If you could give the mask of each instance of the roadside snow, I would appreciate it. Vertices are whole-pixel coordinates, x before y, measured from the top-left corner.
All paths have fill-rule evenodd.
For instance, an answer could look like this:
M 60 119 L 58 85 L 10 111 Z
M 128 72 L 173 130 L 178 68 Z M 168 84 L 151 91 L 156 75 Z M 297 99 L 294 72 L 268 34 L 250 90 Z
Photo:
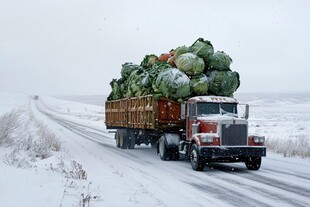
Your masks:
M 65 147 L 62 147 L 60 142 L 50 129 L 34 116 L 32 112 L 29 97 L 15 94 L 0 94 L 0 107 L 2 115 L 10 113 L 15 115 L 8 119 L 18 119 L 16 129 L 10 135 L 12 141 L 0 143 L 0 156 L 1 160 L 0 165 L 1 170 L 0 175 L 0 196 L 1 200 L 5 201 L 5 206 L 11 207 L 24 206 L 34 207 L 39 206 L 80 206 L 83 202 L 83 198 L 90 194 L 88 187 L 91 183 L 81 176 L 78 176 L 83 172 L 82 166 L 74 160 L 70 159 L 70 155 Z M 96 200 L 100 200 L 99 196 Z

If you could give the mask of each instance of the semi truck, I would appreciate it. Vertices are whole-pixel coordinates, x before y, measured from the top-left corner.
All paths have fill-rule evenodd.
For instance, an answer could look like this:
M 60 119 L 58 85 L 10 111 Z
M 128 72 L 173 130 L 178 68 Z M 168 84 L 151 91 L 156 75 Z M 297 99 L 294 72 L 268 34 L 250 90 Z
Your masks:
M 238 113 L 239 106 L 241 106 L 235 98 L 219 96 L 197 96 L 189 98 L 186 102 L 182 103 L 163 97 L 158 98 L 153 95 L 145 95 L 147 96 L 134 97 L 108 101 L 105 102 L 105 122 L 107 129 L 113 129 L 115 133 L 116 147 L 123 149 L 133 149 L 135 145 L 146 144 L 150 144 L 157 148 L 157 152 L 162 160 L 178 160 L 181 155 L 189 158 L 193 170 L 202 171 L 207 163 L 218 162 L 244 162 L 248 170 L 257 170 L 261 167 L 262 157 L 266 156 L 265 136 L 249 135 L 248 128 L 249 105 L 245 104 L 242 107 L 243 111 Z

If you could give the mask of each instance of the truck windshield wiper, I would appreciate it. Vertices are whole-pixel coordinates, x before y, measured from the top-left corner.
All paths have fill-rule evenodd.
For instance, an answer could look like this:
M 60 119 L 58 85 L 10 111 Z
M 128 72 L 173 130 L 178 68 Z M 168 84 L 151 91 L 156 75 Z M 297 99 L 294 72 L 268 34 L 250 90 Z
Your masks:
M 237 117 L 237 114 L 236 114 L 229 112 L 226 111 L 221 108 L 220 109 L 220 113 L 223 115 L 232 116 L 233 117 Z

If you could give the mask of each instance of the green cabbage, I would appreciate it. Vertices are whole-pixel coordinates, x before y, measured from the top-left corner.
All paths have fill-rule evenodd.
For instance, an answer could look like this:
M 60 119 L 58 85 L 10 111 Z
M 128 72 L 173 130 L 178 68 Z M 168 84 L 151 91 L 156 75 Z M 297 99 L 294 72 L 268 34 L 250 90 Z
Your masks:
M 187 47 L 185 46 L 181 46 L 177 48 L 176 49 L 174 52 L 174 56 L 176 60 L 180 55 L 181 55 L 185 53 L 191 52 L 189 51 L 191 50 Z
M 225 53 L 221 51 L 218 51 L 211 56 L 209 64 L 209 69 L 216 70 L 226 70 L 230 69 L 230 64 L 232 63 L 232 59 Z
M 123 94 L 122 85 L 123 80 L 122 79 L 116 80 L 118 79 L 113 79 L 110 83 L 110 85 L 112 89 L 112 90 L 109 96 L 108 95 L 108 100 L 115 100 L 123 98 Z
M 175 61 L 177 68 L 189 75 L 196 75 L 201 74 L 204 70 L 205 65 L 203 59 L 199 57 L 192 53 L 187 53 L 180 55 Z
M 237 90 L 240 85 L 240 81 L 238 72 L 233 72 L 229 70 L 225 71 L 215 70 L 213 71 L 209 71 L 207 75 L 208 76 L 209 84 L 209 92 L 214 95 L 223 96 L 232 96 L 233 93 Z
M 126 63 L 125 62 L 122 66 L 121 73 L 121 77 L 125 79 L 126 80 L 128 79 L 131 73 L 135 70 L 142 70 L 142 67 L 138 65 L 134 64 L 130 62 Z
M 172 69 L 167 69 L 159 73 L 159 74 L 156 80 L 156 88 L 155 93 L 160 94 L 168 98 L 173 98 L 177 99 L 187 97 L 191 94 L 190 87 L 190 80 L 186 74 L 175 68 L 170 68 Z
M 192 77 L 190 81 L 191 90 L 194 96 L 195 95 L 207 95 L 208 93 L 208 79 L 206 75 L 204 74 L 200 74 L 202 75 L 192 76 Z
M 204 38 L 199 38 L 190 48 L 195 55 L 196 53 L 196 55 L 204 60 L 206 64 L 208 63 L 210 58 L 213 54 L 214 53 L 214 49 L 210 41 L 206 40 L 202 39 Z
M 140 83 L 138 78 L 139 76 L 142 72 L 143 71 L 137 70 L 133 71 L 130 75 L 130 76 L 128 80 L 128 87 L 126 97 L 134 97 L 138 95 L 136 94 L 140 91 L 140 87 L 139 85 Z
M 156 89 L 155 83 L 158 76 L 160 72 L 170 68 L 171 68 L 173 67 L 169 64 L 165 62 L 156 62 L 149 71 L 149 77 L 150 81 L 152 84 L 152 88 L 155 89 Z
M 146 55 L 144 59 L 143 60 L 140 65 L 144 68 L 147 69 L 151 68 L 158 59 L 158 57 L 156 55 L 152 54 L 150 55 Z

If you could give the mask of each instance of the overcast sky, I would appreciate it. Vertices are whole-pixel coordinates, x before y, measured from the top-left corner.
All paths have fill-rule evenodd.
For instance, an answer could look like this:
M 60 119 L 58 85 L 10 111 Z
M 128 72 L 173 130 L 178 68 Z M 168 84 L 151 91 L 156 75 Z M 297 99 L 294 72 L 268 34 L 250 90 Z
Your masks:
M 197 0 L 158 0 L 154 1 L 136 0 L 94 0 L 88 1 L 74 0 L 0 0 L 0 92 L 14 92 L 28 94 L 57 95 L 96 95 L 107 94 L 111 91 L 109 83 L 113 78 L 119 78 L 122 64 L 126 62 L 140 63 L 146 54 L 154 54 L 159 55 L 182 45 L 190 46 L 197 38 L 202 37 L 211 41 L 216 51 L 224 51 L 233 59 L 232 70 L 239 72 L 241 84 L 237 92 L 310 92 L 310 69 L 309 65 L 310 55 L 310 0 L 304 0 Z

